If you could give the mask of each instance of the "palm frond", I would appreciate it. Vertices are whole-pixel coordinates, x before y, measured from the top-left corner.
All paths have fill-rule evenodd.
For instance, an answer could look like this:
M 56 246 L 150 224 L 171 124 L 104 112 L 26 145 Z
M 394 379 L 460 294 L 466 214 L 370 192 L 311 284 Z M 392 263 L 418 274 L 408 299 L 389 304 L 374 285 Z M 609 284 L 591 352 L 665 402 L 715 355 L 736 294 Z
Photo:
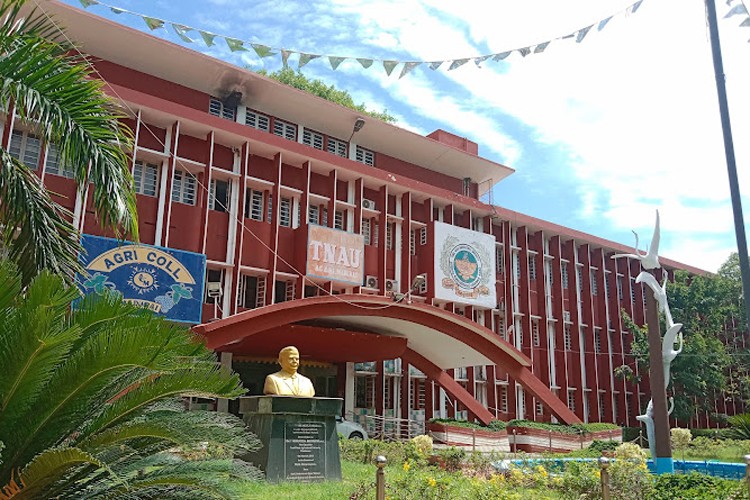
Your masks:
M 92 455 L 77 448 L 66 447 L 49 449 L 36 456 L 22 471 L 19 478 L 24 483 L 24 488 L 15 498 L 21 499 L 26 498 L 32 499 L 37 498 L 50 486 L 59 480 L 71 467 L 83 464 L 93 465 L 99 468 L 107 468 L 107 466 Z
M 0 240 L 0 245 L 8 250 L 9 257 L 21 269 L 23 283 L 27 283 L 42 270 L 47 269 L 70 279 L 82 269 L 77 259 L 78 254 L 81 249 L 77 229 L 71 224 L 72 214 L 52 200 L 38 178 L 27 166 L 10 156 L 9 152 L 0 148 Z

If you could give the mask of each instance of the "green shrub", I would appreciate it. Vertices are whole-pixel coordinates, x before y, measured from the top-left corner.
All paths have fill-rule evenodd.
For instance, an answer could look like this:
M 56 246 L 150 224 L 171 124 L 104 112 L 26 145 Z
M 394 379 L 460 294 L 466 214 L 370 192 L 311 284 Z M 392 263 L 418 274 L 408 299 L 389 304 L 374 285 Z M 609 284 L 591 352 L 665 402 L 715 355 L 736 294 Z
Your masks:
M 512 420 L 507 423 L 507 426 L 513 426 L 527 428 L 539 429 L 568 434 L 586 434 L 608 430 L 619 431 L 620 427 L 614 424 L 606 423 L 600 423 L 578 424 L 572 425 L 556 424 L 544 422 L 538 422 L 526 420 Z
M 501 431 L 505 429 L 507 425 L 505 422 L 498 420 L 492 420 L 489 425 L 486 426 L 481 424 L 464 420 L 448 419 L 434 418 L 429 420 L 429 423 L 434 423 L 458 427 L 476 429 L 488 431 Z
M 736 499 L 748 499 L 747 489 L 743 482 L 704 475 L 696 472 L 692 472 L 688 474 L 663 474 L 656 477 L 652 494 L 649 498 L 653 500 L 674 500 L 678 499 L 705 500 Z
M 734 439 L 746 440 L 750 439 L 750 413 L 744 413 L 735 415 L 728 418 L 728 421 L 731 426 L 727 432 L 728 436 Z
M 466 455 L 465 451 L 462 449 L 453 447 L 437 450 L 437 455 L 444 465 L 447 472 L 456 471 L 460 470 Z
M 705 437 L 713 439 L 732 439 L 730 428 L 722 428 L 720 429 L 690 429 L 693 438 L 701 437 Z
M 405 463 L 406 461 L 417 462 L 424 462 L 425 458 L 419 451 L 413 442 L 391 442 L 375 440 L 352 440 L 343 438 L 339 440 L 339 446 L 341 458 L 346 460 L 368 464 L 373 462 L 376 456 L 381 455 L 386 457 L 388 465 Z
M 618 441 L 612 441 L 594 440 L 588 448 L 588 450 L 597 456 L 599 456 L 604 452 L 614 452 L 620 444 Z

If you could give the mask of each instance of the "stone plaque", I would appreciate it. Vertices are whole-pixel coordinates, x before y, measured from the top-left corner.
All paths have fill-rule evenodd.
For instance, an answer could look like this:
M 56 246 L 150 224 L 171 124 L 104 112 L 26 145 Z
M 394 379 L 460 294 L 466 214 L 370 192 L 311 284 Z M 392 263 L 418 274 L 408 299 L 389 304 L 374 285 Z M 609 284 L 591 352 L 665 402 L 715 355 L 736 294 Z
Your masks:
M 311 481 L 324 480 L 326 476 L 326 442 L 325 423 L 318 421 L 298 421 L 296 422 L 287 422 L 285 428 L 285 479 L 296 481 Z

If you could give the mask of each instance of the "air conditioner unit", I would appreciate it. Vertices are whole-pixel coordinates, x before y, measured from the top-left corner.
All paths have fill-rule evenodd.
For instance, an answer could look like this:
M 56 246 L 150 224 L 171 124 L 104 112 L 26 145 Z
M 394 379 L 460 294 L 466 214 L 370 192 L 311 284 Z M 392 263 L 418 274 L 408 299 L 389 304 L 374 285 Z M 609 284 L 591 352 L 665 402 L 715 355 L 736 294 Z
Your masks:
M 362 202 L 362 206 L 364 209 L 375 210 L 375 201 L 367 199 L 363 199 Z
M 389 292 L 397 292 L 399 287 L 399 283 L 398 280 L 392 279 L 387 279 L 386 281 L 385 290 Z
M 365 279 L 364 285 L 366 288 L 370 288 L 377 289 L 378 287 L 378 280 L 376 276 L 368 275 L 367 275 Z
M 222 286 L 221 282 L 207 282 L 206 288 L 207 292 L 206 292 L 208 297 L 215 298 L 221 297 L 222 293 Z

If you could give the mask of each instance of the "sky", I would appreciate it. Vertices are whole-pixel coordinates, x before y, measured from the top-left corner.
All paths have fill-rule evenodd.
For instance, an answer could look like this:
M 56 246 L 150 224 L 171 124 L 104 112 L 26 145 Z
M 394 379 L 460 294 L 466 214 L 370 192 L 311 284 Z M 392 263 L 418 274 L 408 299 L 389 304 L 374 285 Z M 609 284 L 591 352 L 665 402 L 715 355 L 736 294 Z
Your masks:
M 737 248 L 704 0 L 644 0 L 635 13 L 628 12 L 634 0 L 464 0 L 326 0 L 107 0 L 105 4 L 205 31 L 279 49 L 347 58 L 335 71 L 326 57 L 315 59 L 302 67 L 302 73 L 348 91 L 356 101 L 376 110 L 386 110 L 397 118 L 397 125 L 425 135 L 440 128 L 479 143 L 479 155 L 515 169 L 515 174 L 497 184 L 484 201 L 627 245 L 635 244 L 631 229 L 640 233 L 642 250 L 652 235 L 656 208 L 661 218 L 660 256 L 714 272 Z M 744 0 L 716 0 L 740 188 L 746 221 L 750 218 L 750 140 L 750 92 L 750 27 L 739 27 L 747 15 L 723 16 Z M 116 14 L 103 5 L 91 5 L 88 11 L 244 67 L 272 71 L 282 68 L 281 56 L 260 58 L 254 51 L 232 52 L 219 37 L 210 49 L 194 30 L 187 33 L 196 43 L 184 43 L 169 25 L 151 31 L 140 17 L 126 13 Z M 544 51 L 523 57 L 517 50 L 501 61 L 468 62 L 450 71 L 451 61 L 533 46 L 551 41 Z M 402 63 L 388 76 L 381 61 L 447 61 L 434 71 L 423 63 L 401 78 Z M 563 37 L 593 24 L 582 41 Z M 358 57 L 378 60 L 367 70 L 354 59 Z M 288 65 L 297 69 L 299 55 L 291 54 Z M 612 15 L 612 19 L 599 31 L 596 24 Z M 80 8 L 79 0 L 62 0 Z

